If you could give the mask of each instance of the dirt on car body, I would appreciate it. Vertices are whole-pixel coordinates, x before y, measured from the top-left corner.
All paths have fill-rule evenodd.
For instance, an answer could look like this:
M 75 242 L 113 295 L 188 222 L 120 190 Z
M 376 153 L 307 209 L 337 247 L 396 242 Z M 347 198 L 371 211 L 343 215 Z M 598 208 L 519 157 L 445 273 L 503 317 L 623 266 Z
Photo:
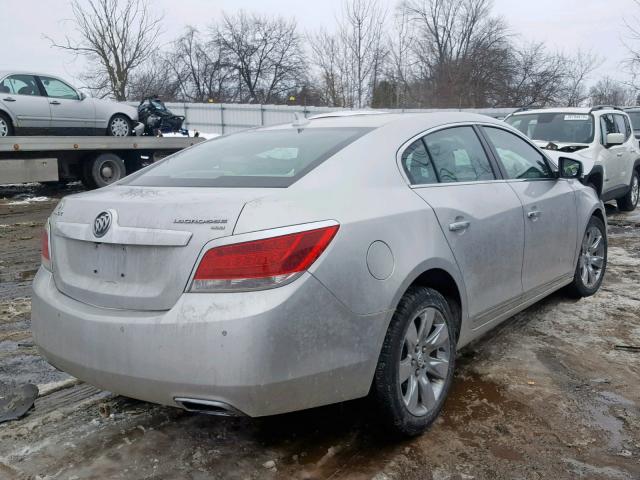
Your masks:
M 39 263 L 40 227 L 62 196 L 80 188 L 74 185 L 58 191 L 33 185 L 0 188 L 0 382 L 7 384 L 34 383 L 42 392 L 27 417 L 0 425 L 0 479 L 169 478 L 263 479 L 268 478 L 323 479 L 504 479 L 589 478 L 640 479 L 640 352 L 618 346 L 640 347 L 640 216 L 609 210 L 610 240 L 608 272 L 599 294 L 576 302 L 559 292 L 514 317 L 461 352 L 456 379 L 442 416 L 425 435 L 400 443 L 377 428 L 374 413 L 366 399 L 280 416 L 254 419 L 213 417 L 118 397 L 78 381 L 46 364 L 33 345 L 29 331 L 31 280 Z M 28 198 L 48 198 L 32 203 Z

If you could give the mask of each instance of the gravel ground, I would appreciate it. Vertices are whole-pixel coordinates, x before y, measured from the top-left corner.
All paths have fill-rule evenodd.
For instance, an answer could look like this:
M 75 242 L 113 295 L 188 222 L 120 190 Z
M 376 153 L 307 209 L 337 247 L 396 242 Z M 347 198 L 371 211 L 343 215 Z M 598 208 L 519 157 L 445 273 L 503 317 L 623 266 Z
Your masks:
M 61 196 L 82 188 L 76 184 L 59 191 L 33 185 L 0 188 L 0 384 L 33 382 L 42 390 L 31 413 L 19 421 L 0 424 L 0 479 L 272 479 L 514 479 L 639 479 L 640 469 L 640 353 L 616 349 L 616 345 L 640 346 L 640 213 L 621 214 L 609 208 L 610 234 L 609 268 L 601 291 L 595 296 L 577 302 L 557 293 L 518 315 L 462 351 L 454 387 L 441 417 L 423 437 L 399 443 L 391 440 L 377 429 L 364 400 L 262 419 L 231 419 L 194 414 L 116 396 L 82 383 L 48 366 L 33 346 L 29 332 L 30 284 L 39 262 L 39 237 L 42 224 Z

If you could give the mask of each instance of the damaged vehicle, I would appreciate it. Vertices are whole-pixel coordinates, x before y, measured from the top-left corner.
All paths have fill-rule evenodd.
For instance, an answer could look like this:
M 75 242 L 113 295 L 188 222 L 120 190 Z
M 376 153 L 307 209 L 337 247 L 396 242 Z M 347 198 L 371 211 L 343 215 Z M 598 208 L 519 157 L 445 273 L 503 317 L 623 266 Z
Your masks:
M 508 318 L 562 287 L 579 298 L 597 293 L 606 271 L 607 237 L 603 205 L 592 189 L 580 183 L 581 162 L 561 157 L 558 168 L 522 134 L 502 122 L 481 115 L 462 113 L 415 114 L 323 115 L 285 125 L 255 129 L 207 141 L 177 153 L 107 187 L 66 197 L 52 213 L 42 237 L 42 265 L 33 282 L 32 325 L 35 342 L 52 365 L 96 386 L 134 398 L 211 414 L 260 416 L 273 415 L 369 396 L 389 429 L 403 435 L 419 435 L 438 417 L 451 386 L 458 350 Z
M 136 109 L 123 103 L 102 99 L 91 98 L 66 82 L 51 75 L 36 74 L 28 72 L 0 71 L 0 137 L 19 135 L 101 135 L 123 137 L 142 134 L 143 126 L 139 123 Z
M 575 152 L 575 158 L 580 160 L 584 167 L 583 182 L 595 189 L 603 201 L 616 200 L 619 209 L 623 211 L 631 211 L 636 208 L 640 195 L 640 150 L 628 113 L 616 107 L 597 106 L 592 108 L 523 109 L 508 116 L 505 121 L 533 140 L 539 147 L 562 154 Z
M 140 120 L 144 126 L 144 134 L 152 136 L 160 136 L 171 133 L 180 133 L 186 136 L 190 135 L 188 130 L 182 128 L 185 117 L 173 114 L 157 96 L 143 98 L 138 107 L 138 115 Z

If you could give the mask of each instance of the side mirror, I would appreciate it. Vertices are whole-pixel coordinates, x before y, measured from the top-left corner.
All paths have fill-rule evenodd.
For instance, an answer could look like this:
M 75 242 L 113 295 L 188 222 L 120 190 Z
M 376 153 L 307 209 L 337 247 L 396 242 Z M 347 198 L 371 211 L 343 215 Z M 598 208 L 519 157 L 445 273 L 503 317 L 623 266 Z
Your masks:
M 81 101 L 85 100 L 87 97 L 87 95 L 85 93 L 81 92 L 79 92 L 79 97 Z
M 574 178 L 576 179 L 581 177 L 583 173 L 583 167 L 582 163 L 578 160 L 566 157 L 559 157 L 559 174 L 560 178 Z
M 611 146 L 620 145 L 624 143 L 625 141 L 625 135 L 621 133 L 609 133 L 606 137 L 606 145 L 607 147 Z

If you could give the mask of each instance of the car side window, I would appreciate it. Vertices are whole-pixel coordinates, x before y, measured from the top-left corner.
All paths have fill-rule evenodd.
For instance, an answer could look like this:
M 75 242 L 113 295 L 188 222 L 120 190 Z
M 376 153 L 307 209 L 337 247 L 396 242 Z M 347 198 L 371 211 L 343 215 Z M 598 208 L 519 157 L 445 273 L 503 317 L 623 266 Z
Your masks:
M 618 133 L 617 126 L 613 118 L 613 115 L 609 114 L 605 114 L 600 117 L 601 131 L 601 143 L 606 146 L 606 136 L 611 133 Z
M 426 150 L 424 143 L 422 139 L 418 139 L 406 148 L 402 155 L 402 165 L 409 180 L 412 185 L 429 184 L 438 182 L 433 165 Z
M 45 90 L 48 97 L 55 98 L 75 100 L 79 100 L 78 93 L 71 87 L 62 81 L 55 78 L 41 76 L 40 79 L 43 85 Z
M 435 132 L 424 137 L 424 141 L 433 164 L 438 180 L 443 183 L 491 180 L 496 178 L 488 158 L 480 141 L 473 128 L 469 126 L 449 128 Z
M 619 114 L 615 114 L 614 117 L 618 133 L 621 133 L 625 135 L 625 142 L 629 137 L 629 133 L 626 126 L 625 122 L 625 118 L 624 116 Z
M 545 159 L 543 155 L 532 146 L 516 135 L 502 129 L 490 127 L 483 127 L 491 143 L 492 143 L 505 170 L 509 179 L 536 179 L 553 178 L 554 175 Z
M 12 75 L 4 79 L 0 88 L 3 92 L 20 95 L 40 96 L 40 92 L 34 76 L 29 75 L 15 74 L 17 75 Z
M 633 133 L 632 128 L 629 117 L 628 116 L 624 116 L 624 119 L 626 131 L 626 138 L 628 139 L 632 134 Z

